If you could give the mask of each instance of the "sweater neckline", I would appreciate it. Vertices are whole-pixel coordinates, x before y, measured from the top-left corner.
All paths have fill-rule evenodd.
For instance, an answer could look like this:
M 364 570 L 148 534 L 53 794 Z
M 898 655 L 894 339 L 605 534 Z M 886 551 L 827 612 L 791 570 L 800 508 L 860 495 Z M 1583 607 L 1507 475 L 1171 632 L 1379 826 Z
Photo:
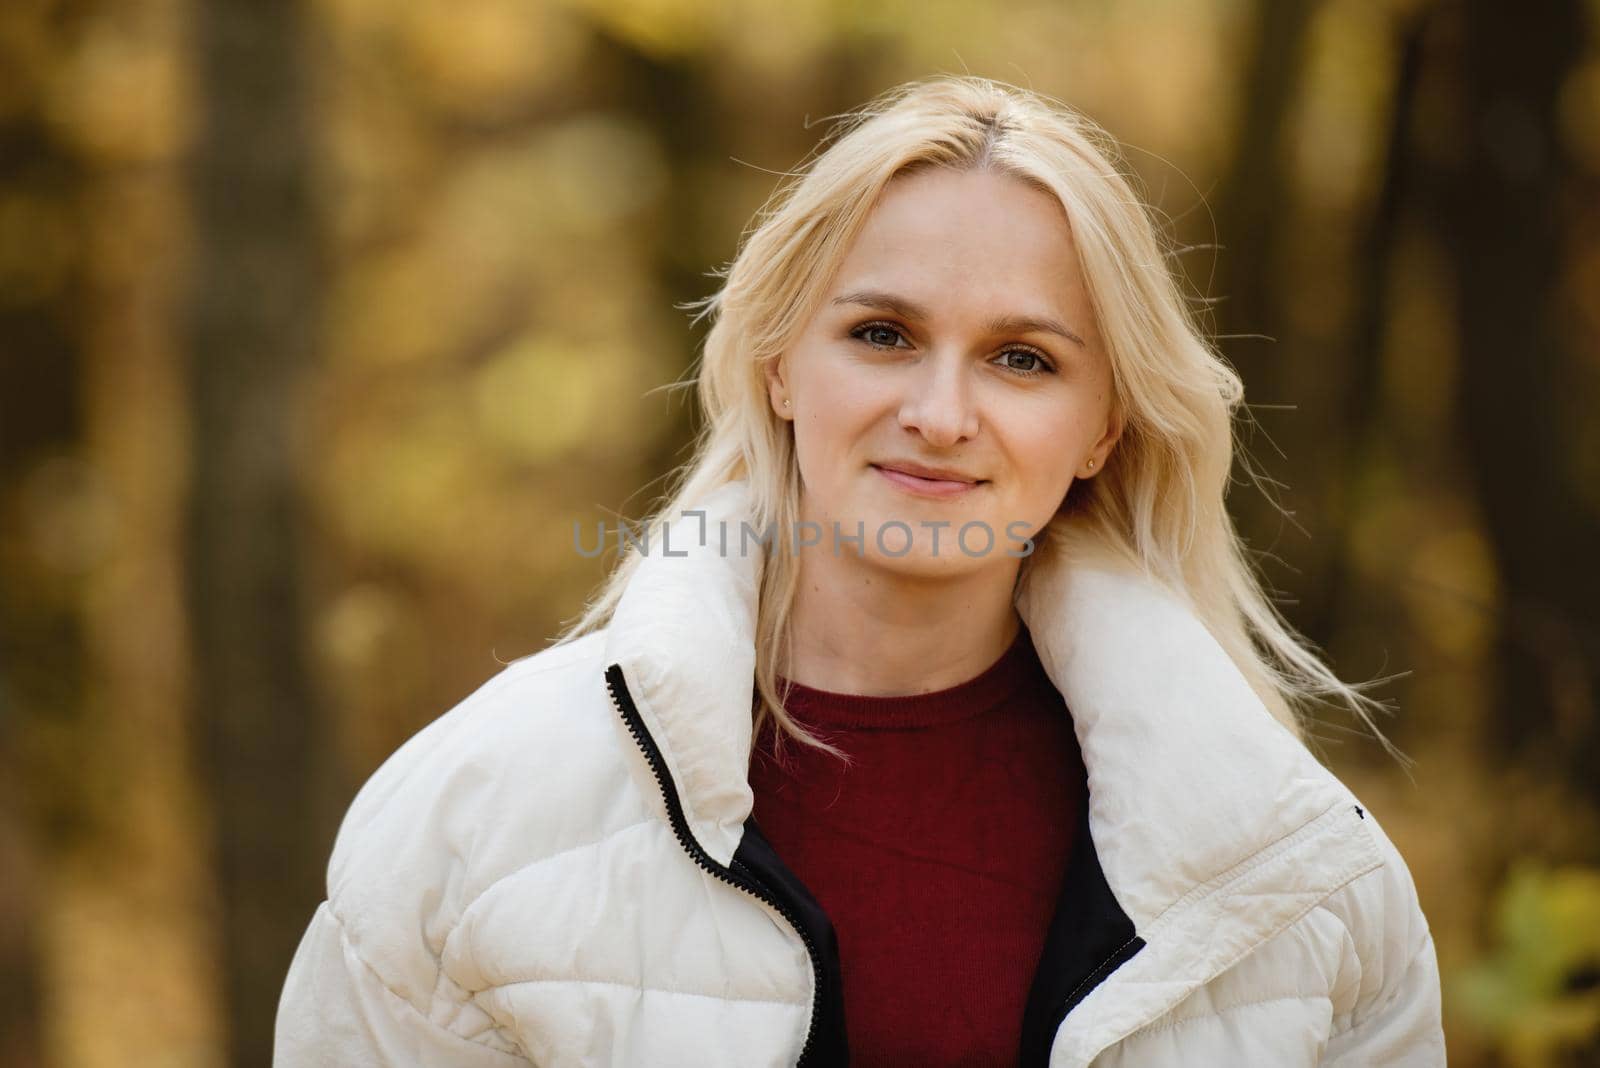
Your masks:
M 910 729 L 935 726 L 983 715 L 1012 696 L 1037 669 L 1042 671 L 1027 628 L 1022 625 L 1008 649 L 982 673 L 954 686 L 924 694 L 879 696 L 837 693 L 778 678 L 779 693 L 789 686 L 785 707 L 791 716 L 805 724 L 846 729 Z

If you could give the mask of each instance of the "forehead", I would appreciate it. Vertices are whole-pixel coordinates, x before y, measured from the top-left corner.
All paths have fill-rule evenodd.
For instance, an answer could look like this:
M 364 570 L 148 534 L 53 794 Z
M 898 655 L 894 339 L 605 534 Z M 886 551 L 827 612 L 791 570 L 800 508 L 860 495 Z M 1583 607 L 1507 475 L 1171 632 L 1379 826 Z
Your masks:
M 950 302 L 981 304 L 984 312 L 1038 312 L 1062 315 L 1081 314 L 1087 307 L 1077 254 L 1066 212 L 1055 196 L 1013 176 L 984 171 L 959 173 L 935 169 L 897 178 L 887 186 L 843 260 L 834 285 L 834 293 L 867 286 L 904 292 L 952 308 Z

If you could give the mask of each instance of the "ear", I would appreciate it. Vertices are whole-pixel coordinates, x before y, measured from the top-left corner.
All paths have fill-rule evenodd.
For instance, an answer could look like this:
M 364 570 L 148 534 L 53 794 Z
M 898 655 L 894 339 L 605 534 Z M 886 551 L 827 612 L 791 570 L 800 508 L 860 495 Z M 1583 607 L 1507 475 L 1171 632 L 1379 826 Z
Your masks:
M 766 363 L 764 371 L 767 382 L 769 403 L 780 419 L 792 420 L 794 416 L 791 397 L 785 380 L 784 356 L 780 355 Z
M 1101 472 L 1107 464 L 1107 460 L 1125 428 L 1125 417 L 1120 405 L 1114 402 L 1108 416 L 1106 431 L 1094 445 L 1090 453 L 1080 465 L 1076 477 L 1081 479 L 1093 477 Z M 1088 459 L 1094 459 L 1094 468 L 1087 467 Z

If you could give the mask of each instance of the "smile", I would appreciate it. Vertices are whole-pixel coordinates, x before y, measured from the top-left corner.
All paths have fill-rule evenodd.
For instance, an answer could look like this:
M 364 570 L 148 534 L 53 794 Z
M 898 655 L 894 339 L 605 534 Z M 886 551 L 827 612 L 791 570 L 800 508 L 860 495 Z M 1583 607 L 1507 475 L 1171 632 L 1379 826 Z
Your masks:
M 923 477 L 903 471 L 874 464 L 873 468 L 886 480 L 897 487 L 915 495 L 937 499 L 951 499 L 971 492 L 986 484 L 986 480 L 966 481 Z

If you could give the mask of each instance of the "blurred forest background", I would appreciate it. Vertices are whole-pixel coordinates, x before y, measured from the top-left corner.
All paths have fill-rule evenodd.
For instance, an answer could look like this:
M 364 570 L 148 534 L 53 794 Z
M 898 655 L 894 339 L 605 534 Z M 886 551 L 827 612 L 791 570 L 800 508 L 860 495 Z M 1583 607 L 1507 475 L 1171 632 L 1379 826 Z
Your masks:
M 656 390 L 690 368 L 702 333 L 676 305 L 709 293 L 755 209 L 837 115 L 904 79 L 965 71 L 1043 90 L 1090 114 L 1121 139 L 1228 356 L 1243 372 L 1255 427 L 1244 438 L 1288 518 L 1243 474 L 1229 501 L 1290 617 L 1350 680 L 1400 674 L 1376 692 L 1399 710 L 1380 725 L 1418 764 L 1408 773 L 1334 711 L 1318 729 L 1328 761 L 1376 811 L 1410 862 L 1439 948 L 1452 1065 L 1600 1065 L 1600 60 L 1597 0 L 1520 5 L 1419 0 L 847 3 L 840 0 L 210 0 L 5 0 L 0 33 L 0 1065 L 266 1065 L 283 973 L 318 901 L 336 823 L 357 787 L 396 746 L 512 659 L 542 648 L 603 573 L 572 550 L 572 522 L 642 516 L 695 425 L 685 395 Z

